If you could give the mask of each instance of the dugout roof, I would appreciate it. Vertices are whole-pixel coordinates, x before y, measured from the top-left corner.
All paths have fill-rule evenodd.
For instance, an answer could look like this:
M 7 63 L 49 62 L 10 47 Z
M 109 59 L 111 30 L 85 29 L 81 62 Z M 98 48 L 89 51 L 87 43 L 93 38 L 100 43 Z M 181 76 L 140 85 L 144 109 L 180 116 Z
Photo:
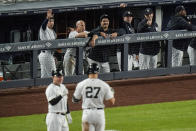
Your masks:
M 71 11 L 88 10 L 100 9 L 109 8 L 115 8 L 119 7 L 120 3 L 127 3 L 129 7 L 134 6 L 154 6 L 159 5 L 174 4 L 178 4 L 191 3 L 196 2 L 196 0 L 148 0 L 100 0 L 0 0 L 0 16 L 7 15 L 5 16 L 9 15 L 36 14 L 44 13 L 50 8 L 54 9 L 54 13 L 61 12 Z

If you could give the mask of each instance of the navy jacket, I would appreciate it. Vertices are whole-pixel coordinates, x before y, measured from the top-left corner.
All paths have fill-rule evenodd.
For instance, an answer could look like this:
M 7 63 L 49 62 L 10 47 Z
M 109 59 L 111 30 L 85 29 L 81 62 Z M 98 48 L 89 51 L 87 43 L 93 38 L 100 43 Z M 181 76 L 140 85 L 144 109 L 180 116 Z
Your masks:
M 191 24 L 189 24 L 185 17 L 177 15 L 173 17 L 172 17 L 170 21 L 169 21 L 167 26 L 167 30 L 183 30 L 196 31 L 196 26 L 194 26 Z M 190 39 L 180 39 L 178 40 L 174 40 L 173 43 L 173 47 L 179 50 L 183 51 L 187 50 L 188 46 L 190 42 Z
M 100 62 L 109 62 L 109 57 L 111 53 L 110 50 L 111 52 L 111 46 L 113 45 L 105 45 L 101 46 L 95 46 L 95 47 L 90 49 L 88 57 L 93 60 Z M 91 35 L 94 34 L 99 35 L 97 36 L 101 36 L 100 33 L 101 32 L 103 32 L 109 35 L 110 34 L 114 33 L 116 31 L 109 28 L 108 29 L 107 31 L 104 31 L 102 27 L 97 27 L 97 28 L 92 31 L 91 30 Z
M 147 55 L 157 55 L 159 53 L 160 47 L 160 43 L 157 41 L 154 41 L 150 42 L 142 42 L 140 46 L 140 53 Z M 153 32 L 157 32 L 156 28 L 158 27 L 157 23 L 155 22 L 154 21 L 150 27 L 147 23 L 147 19 L 145 17 L 138 25 L 137 31 L 138 33 Z
M 193 38 L 190 43 L 190 46 L 195 49 L 196 49 L 196 38 Z
M 120 36 L 126 34 L 131 34 L 135 33 L 135 31 L 131 24 L 127 22 L 123 22 L 122 25 L 123 26 L 119 29 L 118 33 Z M 138 43 L 130 43 L 129 46 L 129 53 L 130 55 L 135 54 L 139 54 L 139 50 L 140 44 Z M 122 45 L 123 44 L 119 45 L 118 44 L 118 48 L 117 51 L 121 51 Z

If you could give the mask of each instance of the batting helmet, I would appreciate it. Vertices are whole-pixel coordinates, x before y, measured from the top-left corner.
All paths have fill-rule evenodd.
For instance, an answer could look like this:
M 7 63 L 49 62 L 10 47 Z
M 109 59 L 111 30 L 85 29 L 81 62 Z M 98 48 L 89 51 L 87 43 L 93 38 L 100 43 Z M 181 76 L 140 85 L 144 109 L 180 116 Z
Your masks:
M 94 74 L 98 73 L 99 69 L 98 65 L 95 63 L 93 63 L 89 65 L 88 70 L 88 74 Z
M 56 77 L 63 76 L 64 76 L 63 70 L 59 69 L 55 70 L 57 71 L 52 70 L 52 76 L 58 76 Z

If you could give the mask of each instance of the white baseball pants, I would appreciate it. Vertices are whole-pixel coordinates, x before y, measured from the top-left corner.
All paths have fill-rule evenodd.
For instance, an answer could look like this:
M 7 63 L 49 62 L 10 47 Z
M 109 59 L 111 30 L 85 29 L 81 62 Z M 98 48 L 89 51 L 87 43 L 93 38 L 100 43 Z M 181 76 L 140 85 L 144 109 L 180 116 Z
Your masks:
M 60 114 L 52 113 L 48 113 L 46 119 L 47 131 L 69 131 L 69 127 L 65 116 Z
M 196 65 L 196 49 L 195 49 L 190 46 L 189 46 L 187 51 L 189 55 L 190 65 Z
M 157 55 L 147 55 L 140 53 L 139 54 L 139 68 L 140 70 L 147 69 L 152 69 L 157 68 L 157 63 L 158 59 Z
M 184 54 L 183 51 L 177 49 L 173 47 L 172 48 L 172 67 L 175 67 L 182 66 L 183 54 Z
M 88 122 L 89 124 L 89 131 L 104 131 L 105 129 L 105 113 L 103 109 L 100 110 L 96 109 L 84 109 L 83 112 L 82 118 L 82 122 Z
M 64 56 L 63 66 L 64 68 L 64 72 L 65 76 L 70 76 L 74 74 L 75 70 L 76 58 L 75 60 L 74 56 L 70 55 L 69 51 L 68 53 L 67 51 Z
M 132 70 L 133 64 L 133 56 L 128 54 L 128 71 Z M 117 52 L 117 60 L 119 68 L 120 72 L 121 70 L 121 52 Z
M 53 76 L 52 75 L 52 70 L 56 70 L 55 60 L 52 53 L 50 52 L 52 51 L 41 51 L 41 52 L 38 57 L 40 63 L 41 71 L 41 78 L 45 78 Z

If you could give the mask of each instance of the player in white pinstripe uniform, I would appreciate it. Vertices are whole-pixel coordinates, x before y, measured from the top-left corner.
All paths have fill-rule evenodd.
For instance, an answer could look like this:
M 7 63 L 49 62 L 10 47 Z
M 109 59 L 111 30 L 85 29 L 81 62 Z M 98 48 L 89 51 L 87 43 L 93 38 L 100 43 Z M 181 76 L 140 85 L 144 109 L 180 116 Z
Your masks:
M 54 61 L 53 52 L 50 50 L 42 50 L 38 57 L 39 59 L 41 70 L 41 78 L 51 77 L 52 71 L 52 70 L 56 70 L 55 59 Z M 46 19 L 44 21 L 41 26 L 39 34 L 40 39 L 43 40 L 52 40 L 56 39 L 56 34 L 54 30 L 53 31 L 54 21 L 54 15 L 52 14 L 52 10 L 48 10 Z
M 104 131 L 105 127 L 105 121 L 104 104 L 104 100 L 110 101 L 113 105 L 115 102 L 114 93 L 113 88 L 112 88 L 106 83 L 98 78 L 98 74 L 99 68 L 97 64 L 95 63 L 91 63 L 88 69 L 88 78 L 77 84 L 77 86 L 73 95 L 73 99 L 72 100 L 75 104 L 75 102 L 79 102 L 82 98 L 82 107 L 83 111 L 82 120 L 82 125 L 83 131 Z
M 55 70 L 57 71 L 52 71 L 53 81 L 47 88 L 45 93 L 47 98 L 48 104 L 48 113 L 46 118 L 47 130 L 48 131 L 69 131 L 69 128 L 68 123 L 72 123 L 72 119 L 67 102 L 68 96 L 68 91 L 66 87 L 62 84 L 64 76 L 63 71 L 59 69 Z
M 64 59 L 63 63 L 65 76 L 69 76 L 74 74 L 76 62 L 76 48 L 67 48 L 64 58 Z M 90 32 L 85 31 L 86 27 L 85 26 L 85 22 L 82 20 L 78 20 L 76 23 L 76 30 L 75 30 L 71 32 L 70 31 L 69 38 L 84 38 L 88 37 L 88 33 Z

